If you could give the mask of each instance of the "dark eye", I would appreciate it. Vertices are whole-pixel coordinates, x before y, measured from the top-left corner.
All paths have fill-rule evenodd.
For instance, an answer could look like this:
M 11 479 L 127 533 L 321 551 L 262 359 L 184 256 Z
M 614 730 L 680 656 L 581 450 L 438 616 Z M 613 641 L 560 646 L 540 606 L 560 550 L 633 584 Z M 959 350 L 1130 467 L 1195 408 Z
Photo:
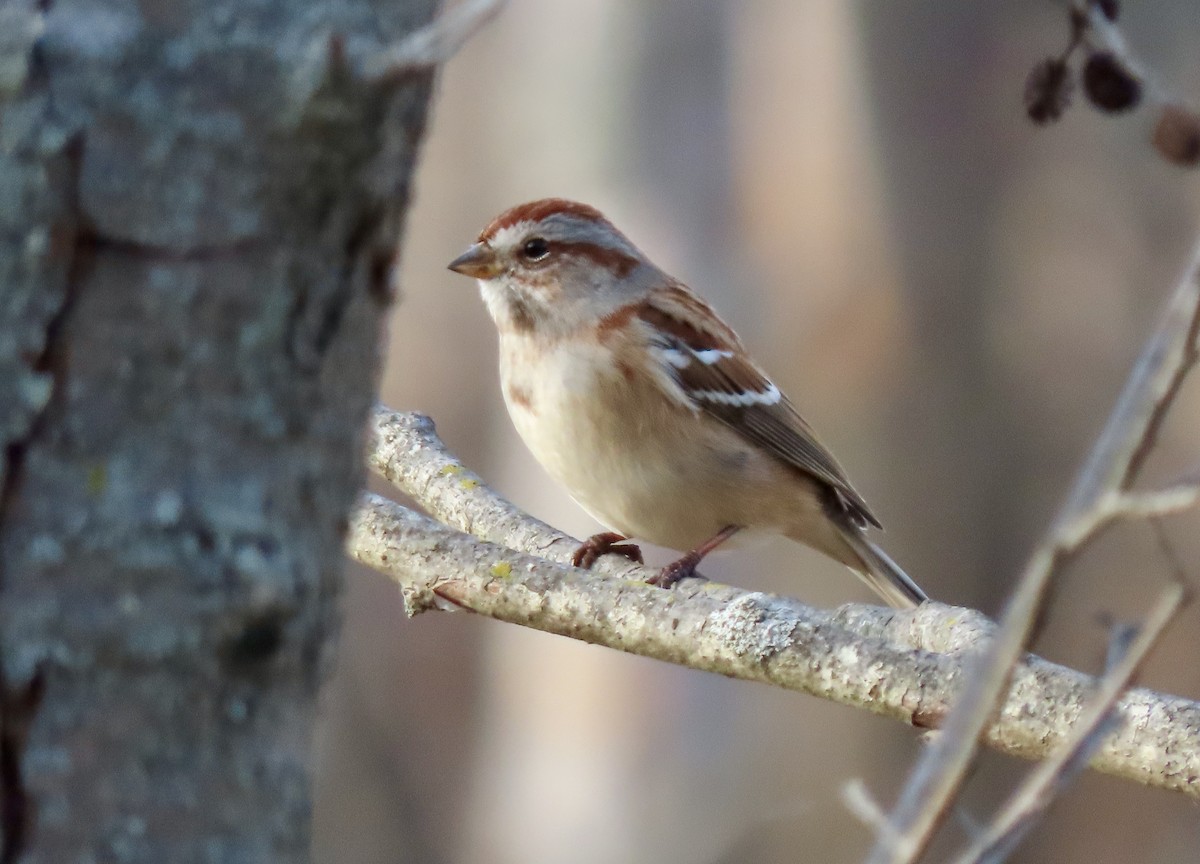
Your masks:
M 547 241 L 540 237 L 533 237 L 526 240 L 522 246 L 521 253 L 526 260 L 535 262 L 545 259 L 549 254 L 549 246 Z

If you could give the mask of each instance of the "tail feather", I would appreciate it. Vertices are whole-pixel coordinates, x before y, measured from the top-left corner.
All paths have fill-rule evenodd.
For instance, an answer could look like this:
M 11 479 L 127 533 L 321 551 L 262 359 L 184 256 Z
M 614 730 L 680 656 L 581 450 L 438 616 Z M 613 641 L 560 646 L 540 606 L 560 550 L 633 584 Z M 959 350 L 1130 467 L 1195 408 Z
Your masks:
M 918 605 L 928 599 L 924 591 L 878 546 L 869 540 L 861 530 L 854 526 L 848 526 L 842 533 L 856 556 L 863 563 L 861 568 L 851 567 L 882 599 L 895 608 L 910 608 Z

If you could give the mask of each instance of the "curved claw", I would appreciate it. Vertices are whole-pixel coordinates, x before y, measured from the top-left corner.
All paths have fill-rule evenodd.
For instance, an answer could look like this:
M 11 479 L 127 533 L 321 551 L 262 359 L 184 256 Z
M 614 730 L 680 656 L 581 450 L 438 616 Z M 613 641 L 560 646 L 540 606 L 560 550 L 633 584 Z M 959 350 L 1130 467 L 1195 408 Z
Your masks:
M 671 588 L 684 578 L 705 578 L 697 577 L 696 570 L 700 558 L 689 555 L 663 567 L 661 571 L 645 580 L 647 584 L 666 589 Z
M 623 542 L 628 539 L 623 535 L 615 532 L 604 532 L 592 536 L 582 543 L 573 553 L 572 560 L 573 565 L 585 569 L 590 569 L 598 558 L 609 553 L 621 555 L 638 564 L 644 563 L 640 547 L 635 544 Z

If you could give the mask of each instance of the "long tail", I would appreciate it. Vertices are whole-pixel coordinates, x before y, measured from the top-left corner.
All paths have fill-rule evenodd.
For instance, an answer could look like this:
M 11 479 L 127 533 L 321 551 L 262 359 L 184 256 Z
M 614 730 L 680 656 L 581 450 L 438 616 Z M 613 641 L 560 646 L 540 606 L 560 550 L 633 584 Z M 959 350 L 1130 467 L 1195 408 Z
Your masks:
M 856 567 L 851 568 L 882 598 L 891 606 L 898 608 L 912 608 L 928 599 L 925 593 L 882 549 L 872 542 L 855 526 L 847 526 L 841 533 L 863 565 L 861 569 Z

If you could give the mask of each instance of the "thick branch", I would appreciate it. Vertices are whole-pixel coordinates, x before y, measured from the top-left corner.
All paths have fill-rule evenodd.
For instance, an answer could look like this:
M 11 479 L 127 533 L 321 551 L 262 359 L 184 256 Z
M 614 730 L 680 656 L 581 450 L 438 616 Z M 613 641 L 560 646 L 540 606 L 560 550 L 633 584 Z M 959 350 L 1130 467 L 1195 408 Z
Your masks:
M 568 564 L 579 541 L 528 515 L 486 486 L 480 477 L 465 466 L 448 451 L 436 432 L 433 421 L 424 415 L 398 412 L 377 404 L 371 418 L 366 453 L 368 467 L 410 496 L 439 521 L 472 535 L 510 548 L 530 552 L 552 561 Z M 598 560 L 593 570 L 610 575 L 628 575 L 636 568 L 624 556 L 608 555 Z
M 522 514 L 447 453 L 428 418 L 376 408 L 369 459 L 372 468 L 395 482 L 438 518 L 492 542 L 481 542 L 375 496 L 365 497 L 353 521 L 348 544 L 352 557 L 397 579 L 418 611 L 438 598 L 491 617 L 691 667 L 803 691 L 926 727 L 940 727 L 959 688 L 965 664 L 994 627 L 976 612 L 933 603 L 903 612 L 853 604 L 834 611 L 813 610 L 797 601 L 710 583 L 687 582 L 670 592 L 640 583 L 645 572 L 614 555 L 600 561 L 597 568 L 617 578 L 602 578 L 563 565 L 578 542 Z M 1200 704 L 1143 690 L 1132 690 L 1119 699 L 1114 715 L 1121 720 L 1091 761 L 1095 769 L 1200 798 Z M 1029 656 L 1014 672 L 1003 708 L 984 733 L 985 742 L 1000 751 L 1029 758 L 1042 758 L 1062 743 L 1097 684 L 1093 677 Z M 504 545 L 537 555 L 516 554 Z

